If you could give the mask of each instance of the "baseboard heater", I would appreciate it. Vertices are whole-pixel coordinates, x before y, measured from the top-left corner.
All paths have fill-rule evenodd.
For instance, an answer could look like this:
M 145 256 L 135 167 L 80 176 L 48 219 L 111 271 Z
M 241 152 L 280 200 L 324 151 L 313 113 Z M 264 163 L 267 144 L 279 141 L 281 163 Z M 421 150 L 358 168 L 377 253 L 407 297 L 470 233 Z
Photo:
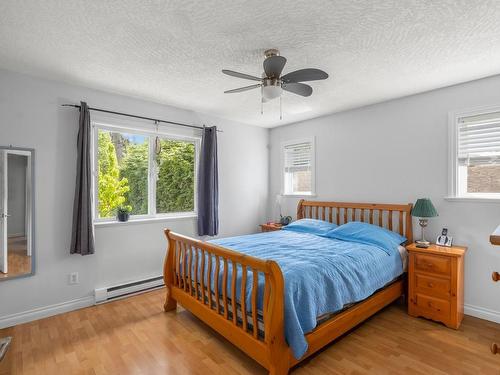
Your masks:
M 95 289 L 95 303 L 98 304 L 104 303 L 119 299 L 138 294 L 153 290 L 158 289 L 164 286 L 163 276 L 154 277 L 146 279 L 118 285 L 104 288 Z

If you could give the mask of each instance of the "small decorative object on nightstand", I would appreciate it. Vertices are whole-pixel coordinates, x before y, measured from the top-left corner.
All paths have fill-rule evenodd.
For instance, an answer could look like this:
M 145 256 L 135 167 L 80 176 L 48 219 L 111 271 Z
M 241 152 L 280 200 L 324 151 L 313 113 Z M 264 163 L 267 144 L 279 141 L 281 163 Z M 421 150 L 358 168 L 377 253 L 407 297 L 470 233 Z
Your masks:
M 442 234 L 438 236 L 436 241 L 436 245 L 443 246 L 448 246 L 448 247 L 452 246 L 453 242 L 453 237 L 448 234 L 448 230 L 447 228 L 443 228 L 441 233 Z
M 281 230 L 282 226 L 282 224 L 269 222 L 270 223 L 262 224 L 260 225 L 262 233 L 263 232 L 268 232 L 272 231 Z
M 431 244 L 428 248 L 420 248 L 415 244 L 411 244 L 406 247 L 409 254 L 409 266 L 408 270 L 409 290 L 408 313 L 412 316 L 419 316 L 441 322 L 451 328 L 458 329 L 463 317 L 463 302 L 464 256 L 467 248 L 459 246 L 444 247 Z
M 280 224 L 284 226 L 285 226 L 291 223 L 292 221 L 292 217 L 290 216 L 281 216 L 280 219 Z
M 426 198 L 422 198 L 417 200 L 411 212 L 412 216 L 419 218 L 419 225 L 421 226 L 421 230 L 422 236 L 421 240 L 416 241 L 416 245 L 419 247 L 426 248 L 431 244 L 425 240 L 424 232 L 424 228 L 427 226 L 429 217 L 434 217 L 438 216 L 438 214 L 430 199 Z

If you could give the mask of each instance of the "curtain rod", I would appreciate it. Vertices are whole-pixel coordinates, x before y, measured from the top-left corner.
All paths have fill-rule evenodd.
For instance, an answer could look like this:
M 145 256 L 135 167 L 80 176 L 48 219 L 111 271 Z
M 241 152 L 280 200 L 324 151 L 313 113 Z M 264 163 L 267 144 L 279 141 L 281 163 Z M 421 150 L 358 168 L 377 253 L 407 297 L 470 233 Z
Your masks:
M 199 126 L 170 121 L 164 120 L 135 115 L 119 112 L 113 111 L 97 108 L 90 107 L 87 109 L 94 111 L 112 114 L 129 117 L 145 120 L 152 121 L 158 123 L 163 123 L 181 126 L 198 129 L 203 129 L 203 127 Z M 81 105 L 71 104 L 62 104 L 63 107 L 68 107 L 81 108 Z M 217 129 L 217 132 L 224 132 L 221 130 Z

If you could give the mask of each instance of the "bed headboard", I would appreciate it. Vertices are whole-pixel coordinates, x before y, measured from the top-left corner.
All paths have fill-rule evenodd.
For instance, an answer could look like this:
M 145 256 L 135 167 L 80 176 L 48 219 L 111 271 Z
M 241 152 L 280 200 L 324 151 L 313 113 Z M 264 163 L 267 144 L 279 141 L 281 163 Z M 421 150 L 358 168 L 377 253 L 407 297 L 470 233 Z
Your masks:
M 303 199 L 299 201 L 297 209 L 297 219 L 308 218 L 318 219 L 328 221 L 340 225 L 352 221 L 361 221 L 380 226 L 399 233 L 407 238 L 409 243 L 413 241 L 412 230 L 412 219 L 411 214 L 412 204 L 390 204 L 368 203 L 331 202 L 311 201 L 307 201 Z

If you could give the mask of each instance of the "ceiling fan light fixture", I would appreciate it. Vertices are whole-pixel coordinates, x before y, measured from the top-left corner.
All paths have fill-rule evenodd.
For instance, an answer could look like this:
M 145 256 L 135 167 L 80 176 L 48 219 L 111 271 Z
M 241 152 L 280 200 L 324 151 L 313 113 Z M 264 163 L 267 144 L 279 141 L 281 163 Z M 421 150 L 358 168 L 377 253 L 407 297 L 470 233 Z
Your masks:
M 276 79 L 263 78 L 262 89 L 262 95 L 263 97 L 266 101 L 275 99 L 281 96 L 283 91 L 281 85 L 281 81 Z
M 272 100 L 277 98 L 281 96 L 282 92 L 282 90 L 281 86 L 263 86 L 262 90 L 262 94 L 265 99 L 268 100 Z

